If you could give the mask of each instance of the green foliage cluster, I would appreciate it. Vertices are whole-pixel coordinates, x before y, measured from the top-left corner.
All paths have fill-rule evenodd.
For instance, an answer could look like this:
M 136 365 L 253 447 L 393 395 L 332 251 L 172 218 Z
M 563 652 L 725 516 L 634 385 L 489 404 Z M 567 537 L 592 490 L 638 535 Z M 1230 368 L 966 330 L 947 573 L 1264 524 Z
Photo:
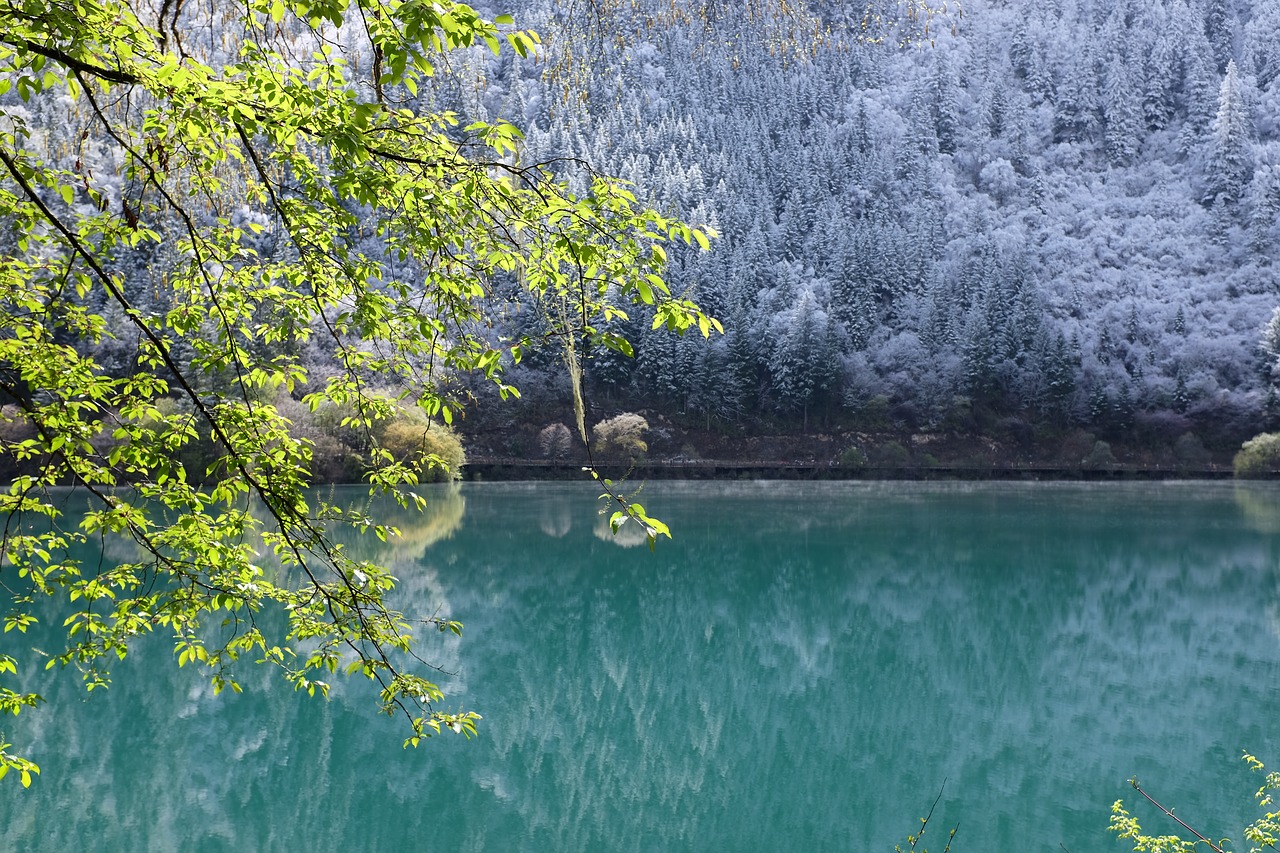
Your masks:
M 1204 846 L 1218 853 L 1223 853 L 1227 839 L 1215 842 L 1189 825 L 1180 817 L 1151 798 L 1135 780 L 1130 780 L 1133 787 L 1168 817 L 1195 837 L 1187 838 L 1175 834 L 1155 836 L 1145 834 L 1138 820 L 1125 809 L 1122 799 L 1113 804 L 1109 830 L 1115 832 L 1120 840 L 1132 843 L 1135 853 L 1194 853 L 1198 847 Z M 1243 837 L 1251 845 L 1249 853 L 1261 853 L 1263 848 L 1275 848 L 1280 835 L 1280 809 L 1276 809 L 1275 792 L 1280 791 L 1280 773 L 1267 771 L 1260 760 L 1246 752 L 1242 757 L 1251 770 L 1264 775 L 1263 783 L 1254 796 L 1263 814 L 1243 829 Z
M 363 511 L 329 503 L 308 489 L 334 444 L 367 448 L 366 482 L 411 508 L 424 505 L 413 489 L 444 462 L 456 468 L 463 454 L 446 429 L 459 405 L 449 391 L 452 378 L 469 373 L 515 396 L 502 371 L 536 341 L 495 339 L 488 331 L 501 285 L 574 308 L 553 318 L 546 339 L 629 353 L 632 345 L 605 326 L 641 304 L 657 328 L 708 333 L 720 326 L 689 300 L 672 295 L 663 278 L 667 241 L 706 248 L 709 234 L 645 208 L 621 183 L 584 170 L 576 193 L 545 166 L 521 163 L 522 133 L 504 120 L 460 126 L 454 114 L 413 109 L 414 95 L 447 67 L 446 52 L 477 46 L 529 55 L 539 38 L 452 0 L 250 0 L 244 4 L 166 5 L 167 16 L 136 0 L 0 0 L 0 176 L 0 460 L 19 472 L 0 496 L 0 515 L 9 519 L 0 546 L 0 578 L 10 603 L 3 630 L 25 632 L 35 621 L 36 599 L 53 597 L 66 613 L 64 645 L 46 663 L 76 669 L 90 690 L 109 684 L 110 668 L 141 636 L 168 634 L 179 666 L 198 665 L 216 690 L 240 690 L 235 667 L 241 659 L 273 664 L 296 690 L 324 695 L 336 673 L 373 681 L 382 711 L 406 717 L 409 746 L 437 732 L 474 733 L 477 713 L 439 707 L 445 697 L 417 652 L 418 632 L 461 630 L 447 617 L 414 618 L 387 606 L 394 579 L 385 567 L 353 556 L 331 534 L 342 526 L 388 539 L 397 529 Z M 58 150 L 32 129 L 17 102 L 72 104 L 86 128 L 78 143 Z M 76 544 L 117 534 L 134 539 L 144 557 L 115 567 L 81 564 Z M 0 654 L 0 712 L 18 714 L 42 701 L 18 680 L 30 661 Z M 84 517 L 65 518 L 55 486 L 72 483 L 95 502 Z M 0 762 L 27 782 L 38 768 L 4 744 Z M 304 411 L 335 422 L 311 434 L 288 414 Z M 136 344 L 126 365 L 98 360 L 124 339 Z M 234 33 L 221 47 L 196 45 L 196 31 Z M 263 571 L 265 562 L 302 581 L 282 586 Z M 139 268 L 154 299 L 137 301 Z M 621 499 L 622 517 L 648 518 Z
M 898 441 L 890 441 L 873 449 L 872 460 L 874 465 L 890 468 L 907 466 L 911 460 L 911 454 L 908 448 Z
M 866 453 L 859 447 L 854 446 L 846 449 L 839 455 L 839 464 L 843 467 L 859 469 L 865 467 L 868 463 L 868 458 Z
M 1185 433 L 1176 439 L 1173 449 L 1175 458 L 1180 469 L 1194 470 L 1207 467 L 1212 462 L 1212 457 L 1199 436 L 1193 433 Z
M 1280 469 L 1280 433 L 1263 433 L 1245 442 L 1235 456 L 1233 462 L 1235 476 L 1241 478 L 1262 478 L 1270 476 Z

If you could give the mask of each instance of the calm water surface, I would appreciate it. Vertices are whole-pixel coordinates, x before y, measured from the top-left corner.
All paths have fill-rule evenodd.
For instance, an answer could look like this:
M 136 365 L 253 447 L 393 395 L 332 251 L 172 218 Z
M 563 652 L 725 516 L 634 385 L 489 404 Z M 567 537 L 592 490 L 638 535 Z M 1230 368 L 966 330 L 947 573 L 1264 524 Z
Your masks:
M 441 677 L 451 699 L 485 715 L 478 740 L 438 739 L 406 753 L 400 724 L 377 715 L 373 695 L 357 682 L 339 685 L 329 703 L 299 697 L 268 674 L 245 673 L 246 695 L 215 698 L 191 668 L 176 670 L 167 640 L 157 636 L 116 669 L 111 691 L 86 697 L 72 673 L 23 672 L 23 685 L 44 693 L 50 704 L 0 727 L 42 765 L 43 775 L 28 792 L 6 782 L 0 792 L 0 848 L 39 851 L 350 851 L 412 849 L 459 851 L 891 851 L 917 824 L 947 780 L 925 846 L 940 853 L 947 827 L 960 824 L 953 851 L 1124 851 L 1106 831 L 1110 803 L 1122 797 L 1151 830 L 1172 831 L 1124 782 L 1132 776 L 1213 838 L 1240 834 L 1259 783 L 1238 758 L 1245 748 L 1280 768 L 1280 488 L 1223 484 L 663 484 L 647 487 L 644 503 L 677 532 L 656 554 L 604 534 L 589 485 L 478 484 L 432 494 L 435 509 L 421 520 L 386 511 L 407 534 L 392 546 L 363 541 L 354 546 L 390 562 L 403 580 L 403 607 L 449 614 L 467 623 L 463 639 L 428 637 L 426 655 L 452 674 Z M 7 634 L 1 647 L 24 654 L 41 639 Z

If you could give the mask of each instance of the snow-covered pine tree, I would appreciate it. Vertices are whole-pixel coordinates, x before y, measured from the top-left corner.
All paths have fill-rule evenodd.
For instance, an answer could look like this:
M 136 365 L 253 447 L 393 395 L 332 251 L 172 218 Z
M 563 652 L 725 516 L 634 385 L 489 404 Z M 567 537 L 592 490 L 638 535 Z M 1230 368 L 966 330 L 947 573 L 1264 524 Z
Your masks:
M 1205 189 L 1203 201 L 1229 218 L 1233 215 L 1252 173 L 1253 168 L 1251 147 L 1252 123 L 1238 71 L 1234 61 L 1229 61 L 1219 91 L 1217 115 L 1213 123 L 1206 160 Z
M 1113 165 L 1125 165 L 1132 162 L 1138 153 L 1143 122 L 1141 95 L 1137 77 L 1126 60 L 1120 56 L 1114 56 L 1107 64 L 1103 87 L 1103 111 L 1105 126 L 1104 140 L 1108 161 Z

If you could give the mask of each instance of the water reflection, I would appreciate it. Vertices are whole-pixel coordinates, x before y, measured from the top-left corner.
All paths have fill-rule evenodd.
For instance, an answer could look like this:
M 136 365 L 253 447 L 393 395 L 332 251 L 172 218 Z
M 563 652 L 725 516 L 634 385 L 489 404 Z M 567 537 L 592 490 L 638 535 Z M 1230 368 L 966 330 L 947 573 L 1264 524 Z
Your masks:
M 567 535 L 573 527 L 574 507 L 564 494 L 552 494 L 538 500 L 539 529 L 545 534 L 553 538 L 561 538 Z
M 603 851 L 892 850 L 949 778 L 938 820 L 962 823 L 956 849 L 1120 849 L 1105 833 L 1107 809 L 1135 773 L 1186 814 L 1204 816 L 1217 836 L 1238 831 L 1257 784 L 1237 764 L 1242 747 L 1280 759 L 1272 733 L 1280 660 L 1277 531 L 1260 525 L 1252 506 L 1274 505 L 1280 493 L 1266 487 L 1144 485 L 1140 487 L 727 484 L 650 486 L 645 504 L 678 533 L 655 554 L 599 538 L 590 486 L 486 484 L 467 488 L 430 529 L 385 546 L 361 542 L 369 557 L 393 563 L 409 606 L 446 607 L 468 626 L 460 645 L 429 638 L 428 655 L 454 673 L 443 685 L 485 715 L 481 739 L 402 753 L 397 725 L 373 717 L 369 694 L 350 684 L 327 706 L 252 684 L 251 695 L 214 701 L 154 644 L 128 663 L 105 701 L 50 687 L 55 707 L 18 722 L 41 749 L 46 778 L 26 796 L 0 800 L 0 821 L 24 849 L 372 849 L 423 844 L 460 850 Z M 53 826 L 33 815 L 80 814 Z
M 401 505 L 388 495 L 372 497 L 365 491 L 351 488 L 332 489 L 322 497 L 324 501 L 351 511 L 358 511 L 380 524 L 398 531 L 383 541 L 372 535 L 362 535 L 348 526 L 330 525 L 328 533 L 354 559 L 371 561 L 386 565 L 411 565 L 419 561 L 427 549 L 439 541 L 449 538 L 461 527 L 466 509 L 466 498 L 459 483 L 421 487 L 419 491 L 425 502 L 422 508 Z M 118 563 L 145 560 L 149 557 L 132 538 L 125 536 L 109 536 L 102 541 L 101 554 L 104 559 Z M 268 550 L 258 555 L 262 565 L 272 578 L 286 584 L 300 582 L 291 575 L 296 569 L 290 568 L 284 577 L 279 577 L 280 566 Z M 248 507 L 260 528 L 271 528 L 271 518 L 259 502 Z
M 627 519 L 615 532 L 612 528 L 608 517 L 604 515 L 598 515 L 592 532 L 596 538 L 622 548 L 632 548 L 648 545 L 648 536 L 644 529 L 632 520 Z
M 549 654 L 470 649 L 472 684 L 501 680 L 474 667 L 516 678 L 511 740 L 502 722 L 491 728 L 496 758 L 479 776 L 498 780 L 523 849 L 748 849 L 762 825 L 808 849 L 888 849 L 947 775 L 951 810 L 984 845 L 1107 845 L 1105 810 L 1131 773 L 1157 774 L 1177 801 L 1222 817 L 1224 835 L 1243 824 L 1230 815 L 1249 800 L 1249 781 L 1235 771 L 1237 748 L 1268 741 L 1278 653 L 1264 612 L 1275 600 L 1274 542 L 1242 525 L 1228 489 L 1095 490 L 1066 487 L 963 487 L 802 491 L 788 486 L 767 497 L 754 484 L 739 492 L 672 491 L 668 498 L 681 536 L 654 561 L 596 548 L 583 560 L 559 556 L 515 573 L 502 557 L 477 554 L 470 589 L 501 584 L 520 604 L 501 612 L 502 634 L 525 635 L 555 626 L 540 642 Z M 1224 774 L 1239 783 L 1232 803 L 1201 783 Z M 1235 702 L 1224 716 L 1221 692 L 1230 686 Z M 498 629 L 472 618 L 473 633 Z
M 369 517 L 379 523 L 396 529 L 400 532 L 385 543 L 373 536 L 357 536 L 349 528 L 334 532 L 352 557 L 387 564 L 412 564 L 420 560 L 428 548 L 452 536 L 461 528 L 466 510 L 466 498 L 459 483 L 427 487 L 419 491 L 426 502 L 421 510 L 413 506 L 402 506 L 389 497 L 363 498 L 358 506 Z
M 1242 482 L 1233 484 L 1233 492 L 1236 502 L 1244 513 L 1245 518 L 1252 528 L 1258 532 L 1270 534 L 1280 533 L 1280 494 L 1271 485 L 1254 482 Z

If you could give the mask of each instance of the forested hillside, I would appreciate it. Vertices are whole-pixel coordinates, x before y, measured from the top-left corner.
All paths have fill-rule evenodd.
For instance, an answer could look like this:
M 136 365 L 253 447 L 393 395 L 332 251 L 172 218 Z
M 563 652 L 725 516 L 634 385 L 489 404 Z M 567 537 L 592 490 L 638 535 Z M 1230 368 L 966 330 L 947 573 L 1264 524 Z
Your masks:
M 479 50 L 448 56 L 430 88 L 364 93 L 422 109 L 456 109 L 461 120 L 507 118 L 526 130 L 521 163 L 580 161 L 633 182 L 641 200 L 719 232 L 710 253 L 673 248 L 670 281 L 725 323 L 724 335 L 677 337 L 653 331 L 643 308 L 615 323 L 636 348 L 633 359 L 607 350 L 579 354 L 594 418 L 643 408 L 710 429 L 825 430 L 980 433 L 1087 430 L 1102 438 L 1168 447 L 1186 435 L 1224 447 L 1277 424 L 1273 347 L 1263 337 L 1280 299 L 1274 276 L 1280 242 L 1280 0 L 970 1 L 963 6 L 768 0 L 498 0 L 477 5 L 486 14 L 509 13 L 544 39 L 528 58 Z M 102 203 L 130 214 L 130 179 L 112 181 L 111 147 L 84 136 L 82 108 L 46 94 L 23 101 L 11 90 L 3 109 L 37 131 L 50 153 L 109 188 Z M 523 393 L 523 408 L 487 406 L 492 390 L 477 384 L 470 426 L 517 418 L 539 429 L 570 401 L 562 351 L 555 343 L 528 349 L 509 375 Z M 560 307 L 496 280 L 493 342 L 544 331 Z M 136 308 L 163 311 L 167 243 L 120 260 Z M 122 372 L 135 362 L 137 342 L 120 337 L 103 342 L 98 361 Z M 184 37 L 206 55 L 234 54 L 236 34 L 214 28 Z M 292 251 L 274 229 L 247 238 L 264 258 Z M 411 275 L 371 230 L 364 249 L 386 257 L 390 277 Z M 378 65 L 354 43 L 343 48 L 359 77 Z M 251 229 L 258 214 L 242 206 L 230 222 Z M 584 181 L 583 170 L 565 168 L 568 181 Z
M 985 429 L 996 419 L 1085 427 L 1108 437 L 1170 442 L 1190 430 L 1221 438 L 1251 435 L 1272 419 L 1271 360 L 1260 341 L 1280 297 L 1273 272 L 1280 250 L 1280 2 L 1273 0 L 972 2 L 922 17 L 863 28 L 862 5 L 814 0 L 802 9 L 781 2 L 723 3 L 706 0 L 623 0 L 619 2 L 531 3 L 512 11 L 549 36 L 541 64 L 484 61 L 475 91 L 457 96 L 472 109 L 525 123 L 531 158 L 575 157 L 628 179 L 658 204 L 716 228 L 722 235 L 710 255 L 675 257 L 674 279 L 725 322 L 727 334 L 711 342 L 646 335 L 646 317 L 633 316 L 630 331 L 639 341 L 636 359 L 602 358 L 587 369 L 599 398 L 621 405 L 645 402 L 724 423 L 758 422 L 762 412 L 802 428 L 840 423 L 914 430 Z

